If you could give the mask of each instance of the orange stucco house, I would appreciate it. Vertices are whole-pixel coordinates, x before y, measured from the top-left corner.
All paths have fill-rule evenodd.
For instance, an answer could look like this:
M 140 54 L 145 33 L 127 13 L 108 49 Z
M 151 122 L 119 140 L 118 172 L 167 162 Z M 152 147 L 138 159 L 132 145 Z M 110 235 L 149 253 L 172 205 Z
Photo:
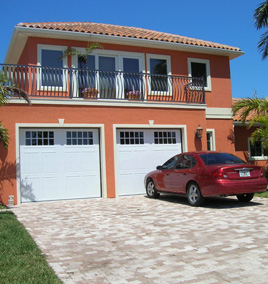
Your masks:
M 1 146 L 0 159 L 0 174 L 1 180 L 0 201 L 6 204 L 13 198 L 16 205 L 22 202 L 99 197 L 112 197 L 144 193 L 143 181 L 145 174 L 176 153 L 195 150 L 216 150 L 236 153 L 230 134 L 233 129 L 232 110 L 232 97 L 229 61 L 244 54 L 239 48 L 197 39 L 139 28 L 91 23 L 68 22 L 66 23 L 21 23 L 15 26 L 4 63 L 0 67 L 11 83 L 29 92 L 32 104 L 29 105 L 19 98 L 11 98 L 7 106 L 1 107 L 0 119 L 9 131 L 10 139 L 8 151 Z M 90 43 L 98 43 L 99 47 L 88 54 L 86 48 Z M 66 55 L 65 51 L 71 48 L 76 51 L 71 55 Z M 203 129 L 202 137 L 196 133 L 199 128 Z

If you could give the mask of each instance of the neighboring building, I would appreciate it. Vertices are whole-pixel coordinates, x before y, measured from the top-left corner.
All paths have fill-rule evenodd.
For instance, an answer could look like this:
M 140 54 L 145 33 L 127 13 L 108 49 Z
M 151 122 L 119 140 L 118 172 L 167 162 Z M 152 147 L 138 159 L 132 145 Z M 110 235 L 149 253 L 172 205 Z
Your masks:
M 234 136 L 235 154 L 242 159 L 249 163 L 259 165 L 265 167 L 267 167 L 268 154 L 266 150 L 262 147 L 262 143 L 260 142 L 251 143 L 250 138 L 251 134 L 259 127 L 257 125 L 252 127 L 248 128 L 249 122 L 254 116 L 254 113 L 250 113 L 247 118 L 247 120 L 243 123 L 240 117 L 241 110 L 233 117 L 234 123 Z M 236 103 L 240 98 L 234 98 L 232 103 Z
M 0 119 L 9 130 L 10 142 L 8 150 L 1 149 L 1 163 L 0 174 L 2 178 L 0 196 L 2 202 L 7 203 L 9 196 L 14 196 L 15 204 L 22 202 L 95 197 L 114 197 L 124 195 L 141 194 L 145 192 L 143 182 L 145 174 L 164 162 L 171 156 L 183 151 L 206 150 L 217 150 L 235 153 L 234 146 L 229 136 L 233 129 L 232 110 L 232 98 L 230 72 L 230 60 L 243 55 L 242 51 L 238 48 L 212 42 L 138 28 L 103 24 L 79 23 L 20 23 L 15 28 L 2 69 L 11 82 L 24 89 L 30 94 L 32 105 L 27 105 L 24 101 L 17 98 L 11 99 L 9 104 L 1 109 Z M 95 50 L 85 58 L 76 55 L 64 57 L 62 53 L 70 47 L 84 53 L 88 43 L 99 43 L 102 47 Z M 203 135 L 200 139 L 196 134 L 198 127 L 203 129 Z

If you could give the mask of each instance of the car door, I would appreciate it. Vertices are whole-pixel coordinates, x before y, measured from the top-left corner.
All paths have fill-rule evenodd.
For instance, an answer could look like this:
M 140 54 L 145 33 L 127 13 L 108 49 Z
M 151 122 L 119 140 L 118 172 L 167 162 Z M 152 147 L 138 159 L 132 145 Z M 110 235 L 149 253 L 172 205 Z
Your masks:
M 186 189 L 186 186 L 187 182 L 195 176 L 195 172 L 193 169 L 196 164 L 196 161 L 193 156 L 189 155 L 182 154 L 177 161 L 172 172 L 169 175 L 170 180 L 171 184 L 171 191 L 177 193 L 185 193 Z
M 172 191 L 171 186 L 172 183 L 171 182 L 172 173 L 174 170 L 174 166 L 177 164 L 178 156 L 174 156 L 162 165 L 159 170 L 160 170 L 156 177 L 156 187 L 159 191 L 170 192 Z

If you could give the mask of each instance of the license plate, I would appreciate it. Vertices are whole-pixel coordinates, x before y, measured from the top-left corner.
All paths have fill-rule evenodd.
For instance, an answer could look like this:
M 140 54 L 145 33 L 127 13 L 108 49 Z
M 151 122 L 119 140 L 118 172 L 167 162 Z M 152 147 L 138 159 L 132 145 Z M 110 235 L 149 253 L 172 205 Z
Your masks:
M 239 171 L 240 178 L 241 177 L 250 177 L 250 171 L 246 170 L 244 171 Z

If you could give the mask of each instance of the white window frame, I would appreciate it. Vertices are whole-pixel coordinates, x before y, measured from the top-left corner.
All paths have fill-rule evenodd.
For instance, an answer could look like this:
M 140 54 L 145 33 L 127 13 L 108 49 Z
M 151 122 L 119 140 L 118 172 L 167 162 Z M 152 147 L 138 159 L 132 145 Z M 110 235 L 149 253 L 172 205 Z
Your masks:
M 66 69 L 65 71 L 66 75 L 65 73 L 65 77 L 63 73 L 63 87 L 55 86 L 50 86 L 52 87 L 46 86 L 42 86 L 42 68 L 41 68 L 37 70 L 37 90 L 46 91 L 67 91 L 67 82 L 68 70 Z M 37 47 L 37 66 L 43 67 L 42 66 L 42 50 L 47 50 L 62 51 L 64 52 L 67 48 L 67 46 L 46 45 L 44 45 L 38 44 Z M 67 57 L 64 57 L 62 60 L 63 64 L 63 68 L 68 68 L 67 61 Z
M 216 150 L 216 146 L 215 133 L 215 129 L 206 129 L 206 134 L 209 133 L 211 134 L 211 142 L 210 140 L 211 144 L 211 150 L 209 151 L 214 151 Z
M 188 69 L 189 77 L 192 77 L 192 72 L 191 63 L 202 63 L 206 65 L 207 79 L 207 86 L 205 86 L 204 90 L 207 91 L 212 91 L 211 84 L 211 80 L 210 65 L 210 61 L 205 59 L 193 58 L 188 58 Z
M 168 76 L 172 74 L 171 71 L 171 60 L 170 56 L 166 55 L 152 54 L 146 54 L 147 73 L 147 74 L 151 74 L 150 65 L 150 59 L 157 59 L 166 60 L 167 64 L 167 74 Z M 151 78 L 149 75 L 148 84 L 148 94 L 151 95 L 159 95 L 172 96 L 172 79 L 168 77 L 168 91 L 152 91 L 151 88 Z
M 115 58 L 115 67 L 116 71 L 124 71 L 123 68 L 123 58 L 127 58 L 138 59 L 139 61 L 139 72 L 145 72 L 144 63 L 144 54 L 131 52 L 124 52 L 108 50 L 95 49 L 88 55 L 92 55 L 95 56 L 95 66 L 96 70 L 99 70 L 99 58 L 100 56 L 111 57 Z M 78 68 L 78 56 L 72 56 L 72 67 L 74 68 Z M 85 48 L 73 47 L 81 53 L 85 53 Z M 77 85 L 78 80 L 76 77 L 74 81 L 74 90 L 78 90 Z M 99 80 L 98 79 L 98 75 L 97 73 L 96 84 L 96 89 L 98 89 Z M 118 88 L 118 84 L 117 86 L 117 97 L 120 91 Z M 117 77 L 116 80 L 123 80 L 123 78 L 121 78 Z M 78 93 L 73 95 L 75 96 L 73 97 L 78 97 Z
M 268 158 L 268 156 L 264 156 L 264 150 L 262 145 L 261 144 L 262 156 L 252 156 L 251 153 L 251 147 L 250 149 L 251 144 L 250 137 L 248 137 L 248 146 L 249 160 L 253 160 L 251 161 L 258 160 L 267 160 Z

